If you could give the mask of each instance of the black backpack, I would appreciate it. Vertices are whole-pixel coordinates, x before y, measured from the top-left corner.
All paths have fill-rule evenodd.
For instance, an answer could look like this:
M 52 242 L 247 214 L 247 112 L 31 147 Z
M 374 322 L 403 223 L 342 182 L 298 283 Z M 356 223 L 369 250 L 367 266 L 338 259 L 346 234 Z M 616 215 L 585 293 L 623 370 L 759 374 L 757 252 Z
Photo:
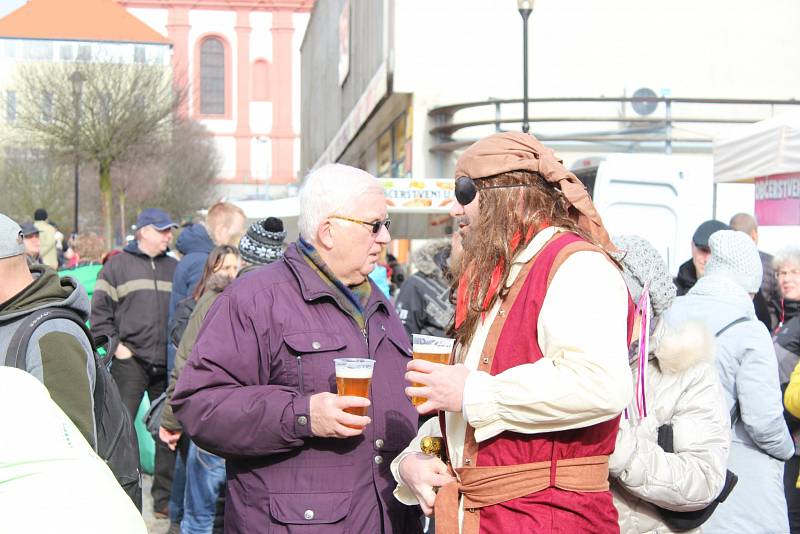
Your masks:
M 96 342 L 83 321 L 76 312 L 65 308 L 46 308 L 34 312 L 24 319 L 12 337 L 5 360 L 5 365 L 26 371 L 26 357 L 29 343 L 34 331 L 44 322 L 55 319 L 65 319 L 73 322 L 81 327 L 91 344 L 95 361 L 96 379 L 94 394 L 94 414 L 97 441 L 96 452 L 106 463 L 123 489 L 127 493 L 140 511 L 142 507 L 141 475 L 139 469 L 139 449 L 134 427 L 128 411 L 122 401 L 116 384 L 109 370 L 111 355 L 105 359 L 98 354 Z

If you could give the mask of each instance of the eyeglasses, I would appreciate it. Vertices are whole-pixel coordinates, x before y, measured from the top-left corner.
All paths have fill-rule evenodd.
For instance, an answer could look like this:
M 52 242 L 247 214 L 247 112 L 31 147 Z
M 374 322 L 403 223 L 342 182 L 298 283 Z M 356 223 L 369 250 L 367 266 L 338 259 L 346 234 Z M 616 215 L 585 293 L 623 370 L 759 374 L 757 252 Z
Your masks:
M 800 270 L 796 269 L 792 270 L 788 270 L 790 271 L 783 270 L 777 271 L 775 274 L 776 278 L 785 278 L 790 276 L 794 278 L 800 277 Z
M 365 225 L 371 228 L 372 234 L 378 234 L 380 231 L 383 225 L 388 231 L 391 223 L 390 219 L 381 220 L 379 221 L 371 222 L 340 216 L 330 216 L 330 218 L 335 219 L 343 220 L 351 222 L 358 223 Z

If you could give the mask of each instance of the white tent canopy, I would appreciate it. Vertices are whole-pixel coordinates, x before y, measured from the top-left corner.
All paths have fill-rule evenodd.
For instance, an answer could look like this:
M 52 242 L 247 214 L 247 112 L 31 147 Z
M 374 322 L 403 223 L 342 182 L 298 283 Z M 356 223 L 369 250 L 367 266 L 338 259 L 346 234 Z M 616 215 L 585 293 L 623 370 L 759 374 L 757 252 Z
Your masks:
M 715 183 L 738 182 L 752 182 L 756 177 L 795 172 L 800 172 L 800 114 L 786 114 L 762 121 L 742 128 L 737 135 L 715 140 L 713 144 L 714 178 Z

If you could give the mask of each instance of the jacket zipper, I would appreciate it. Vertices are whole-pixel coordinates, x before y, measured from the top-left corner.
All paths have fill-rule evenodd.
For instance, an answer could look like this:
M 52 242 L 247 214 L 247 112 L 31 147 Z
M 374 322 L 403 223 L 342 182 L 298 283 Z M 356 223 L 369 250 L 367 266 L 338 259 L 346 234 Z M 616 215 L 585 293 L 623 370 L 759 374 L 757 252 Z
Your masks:
M 153 258 L 151 256 L 150 260 L 154 285 L 155 294 L 155 298 L 153 300 L 155 303 L 155 313 L 154 317 L 159 317 L 160 308 L 158 304 L 159 298 L 158 292 L 157 279 L 156 266 Z M 161 334 L 159 334 L 159 347 L 161 344 Z

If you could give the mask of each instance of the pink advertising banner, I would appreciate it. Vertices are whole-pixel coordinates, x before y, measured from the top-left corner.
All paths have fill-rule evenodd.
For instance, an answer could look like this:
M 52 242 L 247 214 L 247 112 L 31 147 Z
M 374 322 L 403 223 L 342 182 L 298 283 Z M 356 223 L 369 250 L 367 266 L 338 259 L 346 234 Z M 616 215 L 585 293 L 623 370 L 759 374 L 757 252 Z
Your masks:
M 789 225 L 800 225 L 800 173 L 784 173 L 755 178 L 755 214 L 759 224 L 764 225 L 782 226 Z

